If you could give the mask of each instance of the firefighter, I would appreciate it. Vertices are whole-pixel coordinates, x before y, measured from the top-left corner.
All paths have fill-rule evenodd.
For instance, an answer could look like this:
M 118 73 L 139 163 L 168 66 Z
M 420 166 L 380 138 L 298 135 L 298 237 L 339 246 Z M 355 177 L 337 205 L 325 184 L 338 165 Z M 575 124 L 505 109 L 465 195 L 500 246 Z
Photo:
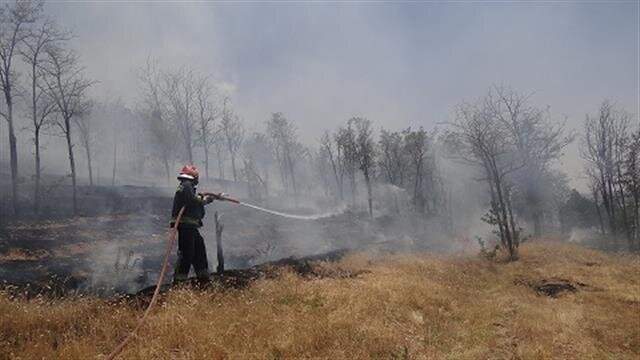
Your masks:
M 172 213 L 172 218 L 170 226 L 174 228 L 176 219 L 181 208 L 184 206 L 185 210 L 178 226 L 178 258 L 174 273 L 174 283 L 186 280 L 192 265 L 198 279 L 202 281 L 209 281 L 209 271 L 204 240 L 198 229 L 203 225 L 202 220 L 205 214 L 204 206 L 210 203 L 214 200 L 213 196 L 196 194 L 196 187 L 198 183 L 199 171 L 194 165 L 187 165 L 182 168 L 177 178 L 180 182 L 177 189 L 174 197 Z

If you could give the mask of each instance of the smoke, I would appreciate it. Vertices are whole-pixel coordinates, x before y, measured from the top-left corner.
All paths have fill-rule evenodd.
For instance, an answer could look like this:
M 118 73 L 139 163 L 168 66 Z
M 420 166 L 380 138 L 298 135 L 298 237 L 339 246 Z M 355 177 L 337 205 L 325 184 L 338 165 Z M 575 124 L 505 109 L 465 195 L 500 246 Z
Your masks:
M 148 4 L 48 2 L 44 14 L 76 34 L 67 45 L 77 51 L 88 77 L 97 81 L 89 94 L 95 105 L 89 117 L 92 126 L 93 186 L 89 186 L 88 160 L 75 131 L 73 138 L 78 176 L 79 215 L 92 217 L 122 215 L 130 220 L 97 222 L 82 235 L 91 249 L 84 262 L 91 272 L 86 281 L 87 287 L 132 291 L 153 281 L 163 245 L 175 183 L 175 170 L 191 160 L 203 170 L 200 188 L 211 191 L 223 190 L 248 201 L 243 207 L 216 203 L 209 211 L 202 232 L 206 240 L 211 270 L 216 266 L 212 211 L 219 211 L 225 224 L 223 240 L 228 268 L 241 268 L 284 257 L 311 255 L 336 249 L 434 250 L 447 251 L 477 249 L 475 237 L 494 239 L 491 226 L 482 220 L 491 202 L 477 169 L 451 160 L 443 149 L 433 158 L 438 177 L 424 179 L 434 186 L 385 184 L 380 173 L 373 176 L 373 220 L 366 210 L 366 192 L 360 170 L 356 170 L 358 190 L 352 202 L 345 177 L 343 196 L 338 196 L 331 168 L 315 169 L 319 133 L 339 127 L 351 116 L 368 117 L 376 131 L 382 127 L 395 131 L 423 126 L 430 132 L 440 122 L 450 120 L 456 103 L 479 96 L 492 83 L 506 83 L 531 94 L 534 106 L 550 106 L 554 114 L 567 115 L 569 130 L 580 129 L 584 113 L 591 112 L 603 98 L 610 97 L 637 114 L 637 3 L 604 4 L 512 5 L 388 4 L 373 6 L 362 4 Z M 152 118 L 138 73 L 151 58 L 165 73 L 185 68 L 211 80 L 218 97 L 210 110 L 218 122 L 223 106 L 241 121 L 246 140 L 256 132 L 268 144 L 264 123 L 273 112 L 282 112 L 291 122 L 296 135 L 293 153 L 298 190 L 291 190 L 271 151 L 259 147 L 253 160 L 240 150 L 234 173 L 224 139 L 217 139 L 205 155 L 203 132 L 194 120 L 189 129 L 176 127 L 158 142 L 148 121 Z M 16 98 L 20 202 L 25 217 L 57 219 L 71 216 L 69 162 L 66 144 L 53 122 L 44 127 L 42 139 L 42 204 L 38 216 L 32 208 L 35 182 L 33 136 L 30 125 L 25 67 L 20 65 L 15 68 L 22 96 Z M 582 166 L 574 145 L 554 167 L 569 173 L 568 181 L 555 174 L 547 184 L 530 178 L 520 179 L 530 188 L 582 186 Z M 6 121 L 0 121 L 0 217 L 9 219 L 11 182 Z M 414 187 L 436 189 L 428 206 L 418 207 Z M 545 192 L 546 214 L 555 212 L 560 197 L 553 191 Z M 193 158 L 186 157 L 182 134 L 192 132 Z M 570 241 L 583 241 L 588 235 L 574 230 Z M 158 108 L 171 119 L 180 119 L 162 104 Z M 164 87 L 160 93 L 163 99 L 173 94 Z M 209 175 L 204 172 L 205 158 L 209 158 Z M 164 150 L 171 155 L 165 160 L 160 155 Z
M 126 244 L 100 244 L 94 248 L 91 257 L 87 260 L 92 264 L 92 271 L 89 278 L 85 284 L 86 288 L 93 292 L 111 293 L 115 292 L 126 293 L 133 293 L 150 284 L 147 272 L 143 268 L 144 254 L 134 251 L 131 247 Z

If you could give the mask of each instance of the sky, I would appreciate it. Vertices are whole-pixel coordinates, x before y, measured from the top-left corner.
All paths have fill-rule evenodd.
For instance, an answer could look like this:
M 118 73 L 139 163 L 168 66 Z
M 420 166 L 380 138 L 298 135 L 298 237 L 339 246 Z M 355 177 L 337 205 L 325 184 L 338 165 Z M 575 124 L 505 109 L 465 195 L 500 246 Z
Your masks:
M 560 2 L 320 3 L 299 3 L 103 2 L 49 2 L 45 6 L 45 12 L 76 35 L 73 44 L 80 54 L 89 76 L 99 81 L 93 90 L 98 97 L 119 98 L 133 106 L 138 92 L 135 72 L 151 56 L 165 66 L 189 65 L 211 75 L 233 91 L 233 102 L 250 129 L 262 125 L 272 113 L 279 111 L 298 124 L 300 136 L 308 142 L 316 141 L 324 130 L 333 129 L 352 116 L 366 116 L 379 127 L 399 129 L 411 126 L 433 129 L 452 119 L 454 106 L 464 100 L 471 101 L 480 97 L 493 85 L 505 85 L 532 96 L 531 100 L 536 106 L 549 107 L 552 115 L 558 122 L 567 117 L 569 129 L 580 130 L 586 113 L 594 113 L 605 97 L 635 115 L 639 112 L 639 40 L 640 26 L 638 2 Z M 575 186 L 580 186 L 581 165 L 576 143 L 568 149 L 559 166 L 569 173 Z

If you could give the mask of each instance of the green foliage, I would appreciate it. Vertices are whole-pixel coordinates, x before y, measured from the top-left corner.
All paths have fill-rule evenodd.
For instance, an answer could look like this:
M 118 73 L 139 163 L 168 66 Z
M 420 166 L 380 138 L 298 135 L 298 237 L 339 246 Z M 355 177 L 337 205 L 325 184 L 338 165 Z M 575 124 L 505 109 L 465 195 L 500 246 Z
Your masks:
M 494 260 L 500 248 L 499 244 L 496 244 L 493 248 L 493 249 L 489 251 L 485 242 L 480 236 L 475 236 L 476 240 L 480 246 L 481 247 L 480 252 L 480 256 L 486 259 L 490 260 Z

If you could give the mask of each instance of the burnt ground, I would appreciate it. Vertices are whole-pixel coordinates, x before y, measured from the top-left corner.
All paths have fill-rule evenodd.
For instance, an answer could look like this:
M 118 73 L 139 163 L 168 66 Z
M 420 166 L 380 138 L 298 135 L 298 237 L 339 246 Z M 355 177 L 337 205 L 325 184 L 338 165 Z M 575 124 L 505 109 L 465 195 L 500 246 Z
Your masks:
M 27 294 L 45 293 L 58 294 L 73 293 L 102 295 L 133 294 L 155 284 L 166 244 L 171 198 L 151 190 L 134 187 L 127 187 L 116 192 L 104 189 L 80 199 L 84 208 L 94 210 L 84 212 L 85 216 L 70 218 L 51 216 L 47 219 L 12 220 L 0 226 L 0 280 L 6 289 Z M 287 266 L 306 276 L 315 276 L 308 260 L 319 254 L 335 254 L 335 250 L 376 247 L 392 250 L 438 245 L 426 230 L 424 223 L 398 217 L 381 216 L 372 221 L 366 214 L 347 211 L 330 217 L 312 221 L 295 220 L 278 217 L 228 203 L 216 203 L 208 207 L 204 226 L 201 230 L 207 246 L 210 268 L 212 272 L 216 267 L 213 212 L 218 210 L 224 224 L 223 243 L 227 273 L 216 279 L 231 286 L 241 286 L 252 279 L 270 274 L 266 268 Z M 276 209 L 299 213 L 314 213 L 308 209 Z M 175 262 L 175 248 L 171 261 Z M 121 207 L 116 204 L 127 204 Z

